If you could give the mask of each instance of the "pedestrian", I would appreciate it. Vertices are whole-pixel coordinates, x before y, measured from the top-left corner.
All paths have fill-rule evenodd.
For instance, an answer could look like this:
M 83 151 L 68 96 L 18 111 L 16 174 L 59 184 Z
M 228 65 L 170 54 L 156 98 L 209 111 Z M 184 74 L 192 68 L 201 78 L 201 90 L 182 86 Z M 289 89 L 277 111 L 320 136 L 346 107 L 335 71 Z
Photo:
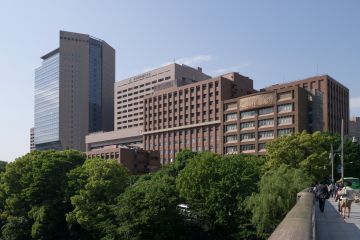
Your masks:
M 327 185 L 322 184 L 318 184 L 316 188 L 316 194 L 315 194 L 318 199 L 319 203 L 319 208 L 321 212 L 324 212 L 325 202 L 325 200 L 329 198 L 330 196 Z
M 342 211 L 341 206 L 340 196 L 340 193 L 342 189 L 342 185 L 338 184 L 337 185 L 337 189 L 335 193 L 335 202 L 338 202 L 338 210 L 341 214 Z
M 341 206 L 342 211 L 341 212 L 343 218 L 345 219 L 346 215 L 346 211 L 347 212 L 347 216 L 349 219 L 350 215 L 352 201 L 354 200 L 353 194 L 354 196 L 354 191 L 351 187 L 352 183 L 350 182 L 345 182 L 345 187 L 341 190 L 340 194 Z
M 328 188 L 329 192 L 331 197 L 334 197 L 335 193 L 335 186 L 331 181 L 331 183 Z

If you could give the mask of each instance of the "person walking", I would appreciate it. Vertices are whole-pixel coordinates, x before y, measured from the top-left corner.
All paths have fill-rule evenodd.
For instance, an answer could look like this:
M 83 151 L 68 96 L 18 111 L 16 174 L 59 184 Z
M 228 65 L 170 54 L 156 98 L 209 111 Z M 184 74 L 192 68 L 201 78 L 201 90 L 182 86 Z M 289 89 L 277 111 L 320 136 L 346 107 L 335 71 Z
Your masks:
M 335 191 L 335 186 L 331 181 L 331 183 L 328 188 L 329 192 L 331 197 L 334 197 Z
M 338 184 L 337 189 L 335 193 L 335 202 L 338 202 L 338 210 L 341 214 L 342 213 L 341 204 L 340 197 L 340 193 L 342 189 L 342 185 Z
M 325 200 L 329 198 L 330 196 L 327 185 L 322 184 L 318 184 L 316 188 L 316 192 L 315 194 L 318 199 L 319 203 L 319 208 L 321 212 L 324 212 L 325 202 Z
M 349 219 L 350 215 L 352 201 L 354 200 L 353 194 L 354 196 L 354 191 L 351 187 L 352 183 L 350 182 L 345 182 L 345 187 L 341 190 L 340 194 L 341 208 L 342 209 L 341 214 L 345 220 L 346 214 L 347 211 L 347 216 Z

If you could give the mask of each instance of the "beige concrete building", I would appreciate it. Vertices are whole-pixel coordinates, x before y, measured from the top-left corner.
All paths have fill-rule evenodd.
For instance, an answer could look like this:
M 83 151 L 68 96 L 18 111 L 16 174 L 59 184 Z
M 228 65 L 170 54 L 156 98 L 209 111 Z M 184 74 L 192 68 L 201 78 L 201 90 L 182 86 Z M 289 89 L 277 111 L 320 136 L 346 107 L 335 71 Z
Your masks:
M 148 94 L 150 94 L 157 90 L 173 87 L 177 87 L 211 78 L 209 76 L 203 73 L 201 68 L 194 69 L 194 68 L 184 65 L 174 63 L 124 80 L 115 83 L 115 120 L 114 118 L 115 126 L 115 130 L 130 128 L 142 129 L 143 123 L 143 97 Z
M 209 76 L 203 73 L 201 68 L 193 68 L 186 65 L 181 65 L 174 63 L 115 83 L 114 93 L 115 95 L 115 105 L 114 112 L 115 130 L 110 132 L 98 132 L 86 136 L 86 147 L 87 151 L 111 145 L 137 147 L 142 148 L 143 146 L 142 142 L 143 122 L 144 122 L 143 115 L 143 100 L 144 96 L 163 89 L 178 87 L 211 78 Z
M 59 48 L 52 51 L 42 57 L 43 62 L 40 67 L 35 70 L 35 114 L 34 139 L 35 145 L 37 150 L 56 149 L 73 149 L 85 151 L 85 137 L 88 133 L 100 131 L 109 131 L 113 129 L 113 118 L 115 70 L 115 50 L 104 41 L 85 34 L 60 31 L 59 42 Z

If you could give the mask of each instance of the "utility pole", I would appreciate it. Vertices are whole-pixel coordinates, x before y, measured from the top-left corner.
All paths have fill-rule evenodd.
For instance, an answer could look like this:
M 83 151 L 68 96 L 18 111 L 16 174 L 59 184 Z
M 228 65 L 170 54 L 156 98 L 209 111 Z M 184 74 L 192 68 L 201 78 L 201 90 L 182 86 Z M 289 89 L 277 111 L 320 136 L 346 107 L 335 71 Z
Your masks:
M 333 148 L 333 144 L 331 144 L 331 175 L 332 183 L 334 183 L 334 155 Z
M 344 122 L 342 118 L 341 123 L 341 179 L 344 184 Z

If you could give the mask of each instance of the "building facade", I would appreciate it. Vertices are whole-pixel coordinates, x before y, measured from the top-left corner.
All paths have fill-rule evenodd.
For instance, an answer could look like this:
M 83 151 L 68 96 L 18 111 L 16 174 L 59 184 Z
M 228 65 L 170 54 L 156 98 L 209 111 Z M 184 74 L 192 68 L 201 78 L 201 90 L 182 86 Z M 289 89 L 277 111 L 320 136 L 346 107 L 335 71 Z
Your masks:
M 85 151 L 85 136 L 89 133 L 99 131 L 109 131 L 113 129 L 113 120 L 115 69 L 115 50 L 104 41 L 88 35 L 70 32 L 60 31 L 59 48 L 56 49 L 41 57 L 43 61 L 40 67 L 35 70 L 35 112 L 34 141 L 36 149 L 40 150 L 53 149 L 76 149 L 81 151 Z
M 144 96 L 152 93 L 156 90 L 177 87 L 211 78 L 209 76 L 203 73 L 201 68 L 196 69 L 185 65 L 181 65 L 174 63 L 124 80 L 115 83 L 115 120 L 114 118 L 115 126 L 115 130 L 118 130 L 130 128 L 135 128 L 142 129 L 143 123 L 143 100 Z
M 34 128 L 30 128 L 30 151 L 34 151 L 36 148 L 35 149 L 34 136 Z
M 355 138 L 356 141 L 360 141 L 360 117 L 352 117 L 349 122 L 349 137 L 354 138 Z
M 174 88 L 188 84 L 201 81 L 211 77 L 203 73 L 201 68 L 194 68 L 184 65 L 174 63 L 163 67 L 156 69 L 147 72 L 115 83 L 114 96 L 115 94 L 115 102 L 114 115 L 115 127 L 114 131 L 106 132 L 97 132 L 86 136 L 86 147 L 87 151 L 111 145 L 135 147 L 138 148 L 143 148 L 142 140 L 143 124 L 144 121 L 143 116 L 143 100 L 144 96 L 163 89 Z
M 131 149 L 122 147 L 112 146 L 107 146 L 109 147 L 93 150 L 86 153 L 88 158 L 114 159 L 118 161 L 118 162 L 126 167 L 131 174 L 143 174 L 153 172 L 157 170 L 161 167 L 159 156 L 159 151 L 147 151 L 139 149 Z
M 144 102 L 144 148 L 147 150 L 159 150 L 162 165 L 171 162 L 175 159 L 176 153 L 184 149 L 192 149 L 192 151 L 202 151 L 207 150 L 223 154 L 222 108 L 223 101 L 248 94 L 253 93 L 253 80 L 235 73 L 231 73 L 219 77 L 180 87 L 161 90 L 145 97 Z
M 232 73 L 215 78 L 181 87 L 158 91 L 146 97 L 144 101 L 144 148 L 148 150 L 159 150 L 162 165 L 171 162 L 175 159 L 176 153 L 184 149 L 190 149 L 194 151 L 210 151 L 220 154 L 245 153 L 254 154 L 264 154 L 266 143 L 280 136 L 300 132 L 304 130 L 309 132 L 320 131 L 339 132 L 341 127 L 341 118 L 347 119 L 348 109 L 348 89 L 328 76 L 310 78 L 306 80 L 282 85 L 275 85 L 257 92 L 252 87 L 252 80 L 235 73 Z
M 297 86 L 306 90 L 312 94 L 314 99 L 312 107 L 313 119 L 310 119 L 310 126 L 312 131 L 320 130 L 321 131 L 328 131 L 334 133 L 341 133 L 341 120 L 344 119 L 344 132 L 347 136 L 349 132 L 349 89 L 334 79 L 327 75 L 322 75 L 308 78 L 303 80 L 295 81 L 283 84 L 278 84 L 265 88 L 265 90 L 285 89 L 289 87 Z M 318 123 L 322 124 L 317 125 Z
M 224 101 L 223 106 L 223 110 L 222 127 L 224 131 L 223 137 L 224 147 L 223 154 L 245 153 L 252 154 L 265 154 L 265 144 L 273 139 L 281 136 L 299 132 L 305 130 L 309 131 L 308 117 L 309 107 L 311 103 L 309 100 L 309 95 L 307 91 L 298 87 L 291 87 L 284 89 L 265 91 L 234 99 Z

